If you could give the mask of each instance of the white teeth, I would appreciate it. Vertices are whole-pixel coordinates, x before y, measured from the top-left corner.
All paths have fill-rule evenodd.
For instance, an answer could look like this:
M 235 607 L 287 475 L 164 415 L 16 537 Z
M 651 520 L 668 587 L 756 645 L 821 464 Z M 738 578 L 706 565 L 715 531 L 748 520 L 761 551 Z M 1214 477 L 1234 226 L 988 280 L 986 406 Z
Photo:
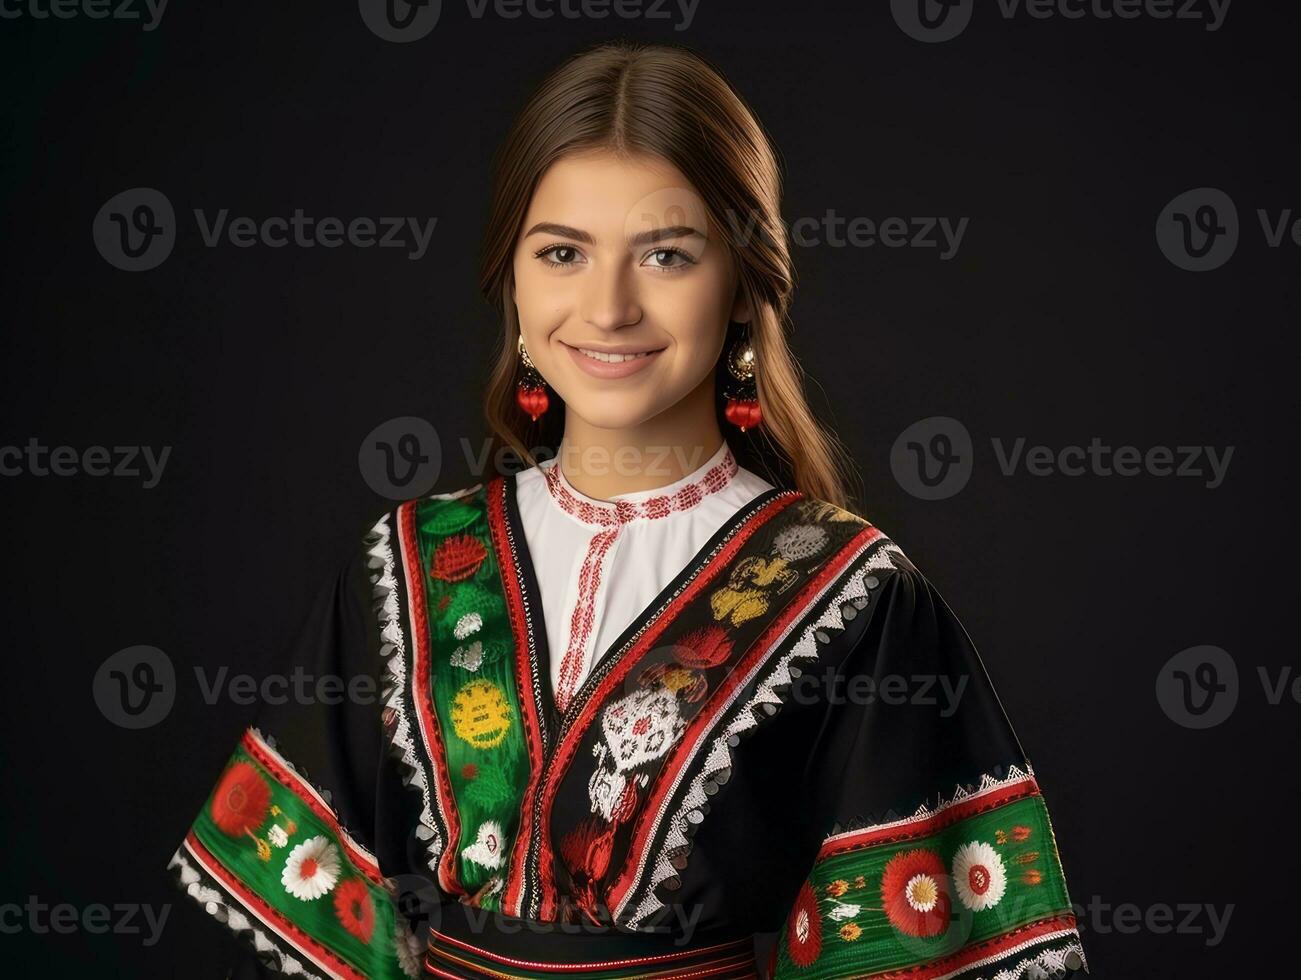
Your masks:
M 616 363 L 648 356 L 650 352 L 644 352 L 633 354 L 610 354 L 588 349 L 579 348 L 580 352 L 587 356 L 597 360 L 609 363 Z

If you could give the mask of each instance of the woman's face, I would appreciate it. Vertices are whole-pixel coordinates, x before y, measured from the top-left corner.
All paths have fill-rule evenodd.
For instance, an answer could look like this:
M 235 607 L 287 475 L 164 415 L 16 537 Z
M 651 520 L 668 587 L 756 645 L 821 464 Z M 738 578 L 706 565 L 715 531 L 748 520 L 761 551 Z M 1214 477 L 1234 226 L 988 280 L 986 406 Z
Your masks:
M 635 427 L 656 416 L 711 380 L 730 320 L 746 321 L 748 314 L 738 298 L 736 272 L 728 250 L 709 223 L 703 201 L 676 167 L 657 157 L 620 158 L 604 151 L 567 155 L 544 172 L 530 203 L 514 253 L 514 297 L 524 344 L 534 365 L 571 411 L 591 426 L 614 429 Z

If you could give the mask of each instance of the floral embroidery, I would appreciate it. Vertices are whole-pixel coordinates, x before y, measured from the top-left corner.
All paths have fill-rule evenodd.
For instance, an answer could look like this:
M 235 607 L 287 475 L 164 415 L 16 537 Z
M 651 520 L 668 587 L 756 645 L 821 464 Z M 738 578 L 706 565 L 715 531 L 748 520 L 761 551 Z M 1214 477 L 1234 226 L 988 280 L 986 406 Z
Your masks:
M 464 534 L 445 539 L 434 552 L 430 574 L 433 578 L 448 582 L 458 582 L 470 578 L 475 575 L 487 557 L 487 549 L 481 541 L 472 535 Z
M 806 885 L 815 899 L 825 895 L 816 911 L 818 920 L 826 924 L 817 956 L 809 958 L 810 941 L 795 928 L 808 914 L 807 905 L 797 901 L 790 911 L 785 939 L 776 951 L 775 977 L 839 978 L 870 961 L 872 974 L 903 975 L 924 968 L 928 977 L 961 974 L 965 967 L 978 962 L 988 970 L 981 976 L 999 976 L 998 961 L 1016 956 L 1035 963 L 1060 962 L 1069 954 L 1083 957 L 1042 797 L 1029 771 L 1012 766 L 1004 780 L 985 776 L 975 792 L 960 786 L 952 799 L 932 809 L 923 804 L 912 817 L 835 834 L 824 842 Z M 1012 866 L 1025 869 L 1017 878 L 1007 872 Z M 848 944 L 867 948 L 849 951 Z
M 953 874 L 956 894 L 962 905 L 973 912 L 995 907 L 1004 895 L 1008 883 L 1003 860 L 992 846 L 983 842 L 973 841 L 959 848 L 953 859 Z
M 798 966 L 805 967 L 812 965 L 820 956 L 822 941 L 822 925 L 816 897 L 810 884 L 805 881 L 800 889 L 789 916 L 787 934 L 787 950 L 792 961 Z
M 462 856 L 486 868 L 495 870 L 501 867 L 503 859 L 503 848 L 502 829 L 499 823 L 490 820 L 483 823 L 478 829 L 475 842 L 463 849 Z
M 487 749 L 501 744 L 511 727 L 513 712 L 501 688 L 492 681 L 482 679 L 469 682 L 457 692 L 453 701 L 451 716 L 455 732 L 462 739 L 479 749 Z
M 284 888 L 293 896 L 304 901 L 314 900 L 331 891 L 337 882 L 340 870 L 340 856 L 334 845 L 325 836 L 315 836 L 295 846 L 286 860 L 281 879 Z
M 950 900 L 946 890 L 946 871 L 940 857 L 932 851 L 919 849 L 898 854 L 886 864 L 881 880 L 881 896 L 888 919 L 895 928 L 910 936 L 936 936 L 948 927 Z
M 234 762 L 225 772 L 214 792 L 211 806 L 212 820 L 221 831 L 233 837 L 249 835 L 267 819 L 271 798 L 271 788 L 250 762 Z
M 360 878 L 350 878 L 340 885 L 334 896 L 334 906 L 337 917 L 344 928 L 363 943 L 369 943 L 375 929 L 375 910 L 370 890 Z

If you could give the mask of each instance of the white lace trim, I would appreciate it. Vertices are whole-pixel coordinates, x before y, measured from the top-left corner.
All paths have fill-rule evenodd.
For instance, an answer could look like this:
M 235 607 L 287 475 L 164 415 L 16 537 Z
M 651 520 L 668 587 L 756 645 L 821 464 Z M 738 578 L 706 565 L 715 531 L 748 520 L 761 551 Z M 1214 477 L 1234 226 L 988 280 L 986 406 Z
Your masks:
M 284 974 L 309 980 L 322 980 L 321 975 L 308 970 L 301 961 L 289 953 L 280 943 L 273 940 L 257 921 L 250 918 L 244 906 L 232 904 L 225 893 L 204 883 L 203 879 L 179 847 L 167 866 L 176 871 L 178 881 L 188 895 L 200 903 L 217 921 L 226 925 L 234 934 L 247 940 L 262 959 L 271 961 L 275 969 Z M 279 933 L 270 933 L 280 939 Z
M 1033 768 L 1027 760 L 1023 766 L 1009 765 L 1006 773 L 1002 778 L 987 774 L 982 774 L 977 788 L 973 791 L 961 785 L 956 786 L 951 797 L 939 799 L 934 806 L 923 802 L 912 815 L 900 819 L 867 824 L 829 836 L 824 840 L 823 844 L 859 835 L 867 831 L 875 832 L 885 829 L 904 826 L 928 820 L 958 803 L 978 799 L 1021 782 L 1034 782 Z
M 982 974 L 973 975 L 969 980 L 1021 980 L 1024 976 L 1028 980 L 1041 980 L 1045 977 L 1064 977 L 1071 968 L 1067 962 L 1072 954 L 1079 958 L 1080 966 L 1087 973 L 1087 963 L 1081 943 L 1075 930 L 1069 929 L 1033 940 L 1004 951 L 984 961 L 969 965 L 935 980 L 958 977 L 975 967 L 1006 960 L 1010 956 L 1045 942 L 1069 941 L 1039 950 L 987 977 Z
M 775 688 L 793 683 L 791 668 L 796 660 L 815 661 L 820 657 L 819 645 L 830 641 L 833 635 L 829 630 L 844 631 L 846 607 L 852 605 L 856 613 L 866 608 L 869 590 L 865 580 L 869 570 L 895 569 L 894 556 L 906 559 L 901 550 L 890 539 L 877 538 L 865 544 L 851 560 L 851 564 L 866 550 L 876 548 L 870 558 L 855 569 L 822 615 L 806 625 L 800 637 L 780 659 L 743 708 L 714 740 L 708 755 L 671 820 L 668 831 L 653 864 L 644 897 L 628 919 L 627 927 L 635 929 L 649 917 L 667 906 L 655 895 L 658 885 L 682 872 L 671 862 L 670 855 L 689 852 L 692 845 L 687 831 L 704 817 L 699 808 L 709 800 L 704 786 L 717 772 L 732 767 L 732 746 L 741 734 L 758 726 L 761 711 L 765 718 L 779 710 L 783 702 Z M 632 885 L 614 912 L 616 922 L 640 887 L 647 855 L 643 854 Z M 771 647 L 777 650 L 802 620 L 797 616 Z M 834 579 L 808 605 L 814 605 L 836 584 Z M 666 814 L 662 806 L 652 827 L 652 835 Z M 753 670 L 758 671 L 769 661 L 765 655 Z M 751 678 L 747 678 L 736 690 L 744 690 Z M 680 772 L 685 772 L 691 764 L 689 759 Z M 689 818 L 694 812 L 696 821 Z
M 419 758 L 410 720 L 406 714 L 403 697 L 407 682 L 406 649 L 399 604 L 396 562 L 391 542 L 389 515 L 385 514 L 366 537 L 366 553 L 381 638 L 381 656 L 387 657 L 385 671 L 386 707 L 394 712 L 395 722 L 391 742 L 403 770 L 401 774 L 404 784 L 420 791 L 422 802 L 419 823 L 415 830 L 417 838 L 424 843 L 429 866 L 435 869 L 444 845 L 442 834 L 433 814 L 433 801 L 425 770 Z

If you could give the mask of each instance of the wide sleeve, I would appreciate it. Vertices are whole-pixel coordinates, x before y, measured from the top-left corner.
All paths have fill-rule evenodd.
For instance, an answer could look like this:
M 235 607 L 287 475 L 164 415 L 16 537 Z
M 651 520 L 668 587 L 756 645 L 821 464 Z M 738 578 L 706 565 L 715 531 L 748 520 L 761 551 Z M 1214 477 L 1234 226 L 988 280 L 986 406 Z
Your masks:
M 891 567 L 866 570 L 866 604 L 844 656 L 817 677 L 825 718 L 806 771 L 807 839 L 815 850 L 777 939 L 769 966 L 777 980 L 840 978 L 1012 980 L 1087 971 L 1057 847 L 1041 790 L 968 635 L 930 582 L 893 548 Z
M 398 911 L 394 879 L 383 876 L 376 856 L 377 814 L 383 813 L 395 779 L 383 738 L 381 691 L 384 663 L 379 611 L 383 598 L 362 541 L 333 574 L 327 574 L 316 601 L 282 660 L 260 678 L 254 722 L 243 732 L 169 865 L 186 894 L 228 930 L 228 939 L 214 942 L 213 957 L 223 957 L 236 977 L 268 976 L 397 978 L 418 976 L 418 951 L 406 916 Z

